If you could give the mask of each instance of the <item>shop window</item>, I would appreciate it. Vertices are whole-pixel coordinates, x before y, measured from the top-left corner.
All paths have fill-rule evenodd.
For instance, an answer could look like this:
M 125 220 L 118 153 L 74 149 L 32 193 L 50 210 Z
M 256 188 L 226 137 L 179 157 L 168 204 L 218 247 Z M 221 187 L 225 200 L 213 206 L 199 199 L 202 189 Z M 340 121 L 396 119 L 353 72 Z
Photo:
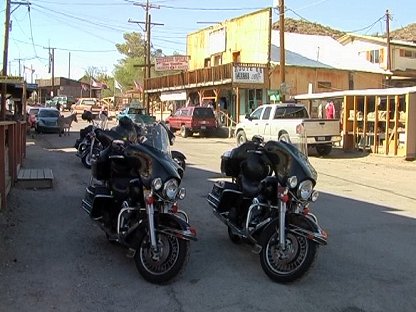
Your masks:
M 248 92 L 248 107 L 250 111 L 262 105 L 262 89 L 249 89 Z
M 380 63 L 380 50 L 376 49 L 378 50 L 375 50 L 367 51 L 367 60 L 373 63 Z
M 241 61 L 240 51 L 236 52 L 233 52 L 232 54 L 234 64 L 235 63 L 240 63 Z
M 327 89 L 331 89 L 331 82 L 325 81 L 318 81 L 318 88 Z
M 400 55 L 401 57 L 410 58 L 416 58 L 416 51 L 414 51 L 406 49 L 400 49 Z
M 214 66 L 217 66 L 222 64 L 222 56 L 220 53 L 219 55 L 215 55 L 214 58 Z

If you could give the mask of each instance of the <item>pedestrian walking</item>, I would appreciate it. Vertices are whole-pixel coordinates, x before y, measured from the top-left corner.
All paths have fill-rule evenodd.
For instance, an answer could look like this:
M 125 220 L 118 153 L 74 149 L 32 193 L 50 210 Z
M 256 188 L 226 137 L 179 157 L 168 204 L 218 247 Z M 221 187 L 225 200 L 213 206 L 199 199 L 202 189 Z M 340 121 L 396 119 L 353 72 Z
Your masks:
M 102 105 L 99 113 L 100 127 L 103 129 L 107 129 L 108 116 L 108 112 L 107 108 L 103 103 Z

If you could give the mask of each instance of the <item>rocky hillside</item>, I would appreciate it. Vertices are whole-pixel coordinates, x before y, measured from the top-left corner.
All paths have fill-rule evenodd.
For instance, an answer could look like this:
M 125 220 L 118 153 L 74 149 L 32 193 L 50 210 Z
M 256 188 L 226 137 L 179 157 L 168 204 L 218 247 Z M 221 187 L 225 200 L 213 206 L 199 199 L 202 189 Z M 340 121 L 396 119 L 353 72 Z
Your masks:
M 333 29 L 329 27 L 320 24 L 307 21 L 303 20 L 297 20 L 290 18 L 285 18 L 285 31 L 288 32 L 315 35 L 321 35 L 330 36 L 337 39 L 346 34 L 345 32 Z M 400 29 L 395 30 L 391 31 L 391 39 L 410 41 L 416 42 L 416 22 Z M 279 30 L 279 23 L 277 20 L 271 27 L 275 30 Z
M 390 32 L 391 36 L 391 39 L 403 40 L 407 41 L 411 41 L 416 43 L 416 23 L 414 23 L 400 29 L 395 30 Z
M 297 20 L 290 18 L 285 18 L 285 32 L 288 32 L 304 34 L 315 35 L 330 36 L 336 39 L 346 34 L 345 32 L 339 31 L 323 25 L 303 20 Z M 277 30 L 279 29 L 279 22 L 275 22 L 272 26 L 272 29 Z

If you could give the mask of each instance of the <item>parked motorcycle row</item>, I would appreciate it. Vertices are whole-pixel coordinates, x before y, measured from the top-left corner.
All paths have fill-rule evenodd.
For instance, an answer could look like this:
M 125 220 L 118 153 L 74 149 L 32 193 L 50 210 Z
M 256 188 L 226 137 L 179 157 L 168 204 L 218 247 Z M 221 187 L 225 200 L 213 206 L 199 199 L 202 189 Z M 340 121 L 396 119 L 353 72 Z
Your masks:
M 196 231 L 190 224 L 188 216 L 179 206 L 179 201 L 185 198 L 185 190 L 181 185 L 185 169 L 185 156 L 178 151 L 171 151 L 170 147 L 174 141 L 174 134 L 161 122 L 137 125 L 127 118 L 121 118 L 118 125 L 110 130 L 101 130 L 87 113 L 83 118 L 93 124 L 80 131 L 80 137 L 74 145 L 83 165 L 91 170 L 91 179 L 82 202 L 82 207 L 104 232 L 108 240 L 126 247 L 128 256 L 134 259 L 137 269 L 143 278 L 152 283 L 163 284 L 171 282 L 184 270 L 190 254 L 190 241 L 197 240 Z M 260 255 L 260 262 L 264 271 L 273 281 L 283 283 L 294 281 L 304 275 L 313 264 L 319 245 L 327 244 L 327 236 L 318 223 L 316 216 L 310 212 L 310 203 L 317 201 L 318 193 L 314 189 L 318 175 L 305 155 L 290 143 L 273 141 L 264 143 L 261 137 L 255 137 L 251 140 L 227 152 L 221 157 L 221 171 L 227 178 L 214 184 L 207 198 L 216 216 L 227 226 L 230 239 L 235 243 L 245 242 L 253 246 L 253 250 Z

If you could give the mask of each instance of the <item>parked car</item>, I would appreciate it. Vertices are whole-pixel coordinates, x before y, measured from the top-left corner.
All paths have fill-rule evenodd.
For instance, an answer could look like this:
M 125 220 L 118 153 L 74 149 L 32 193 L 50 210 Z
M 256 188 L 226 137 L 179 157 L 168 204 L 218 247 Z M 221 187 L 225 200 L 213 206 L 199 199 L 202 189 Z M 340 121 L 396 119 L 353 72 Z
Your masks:
M 50 132 L 53 133 L 53 132 L 58 133 L 62 130 L 59 124 L 60 112 L 55 108 L 39 108 L 35 126 L 35 131 L 38 133 Z
M 181 136 L 185 138 L 192 135 L 197 132 L 201 135 L 206 135 L 211 134 L 216 131 L 217 125 L 216 119 L 213 111 L 211 107 L 193 106 L 189 106 L 178 109 L 172 116 L 169 116 L 166 120 L 166 124 L 170 127 L 172 131 L 180 130 Z
M 59 95 L 61 96 L 56 96 L 51 99 L 46 101 L 45 103 L 45 107 L 57 108 L 61 111 L 66 111 L 64 110 L 70 111 L 72 105 L 76 103 L 76 101 L 74 97 L 65 95 Z
M 146 124 L 148 124 L 152 123 L 156 121 L 156 118 L 147 114 L 145 108 L 133 107 L 127 107 L 117 114 L 116 119 L 118 120 L 123 117 L 127 117 L 134 121 L 139 123 L 142 122 Z
M 85 111 L 90 111 L 98 114 L 101 108 L 99 103 L 97 99 L 95 98 L 80 98 L 73 106 L 72 104 L 71 110 L 73 110 L 81 114 Z

